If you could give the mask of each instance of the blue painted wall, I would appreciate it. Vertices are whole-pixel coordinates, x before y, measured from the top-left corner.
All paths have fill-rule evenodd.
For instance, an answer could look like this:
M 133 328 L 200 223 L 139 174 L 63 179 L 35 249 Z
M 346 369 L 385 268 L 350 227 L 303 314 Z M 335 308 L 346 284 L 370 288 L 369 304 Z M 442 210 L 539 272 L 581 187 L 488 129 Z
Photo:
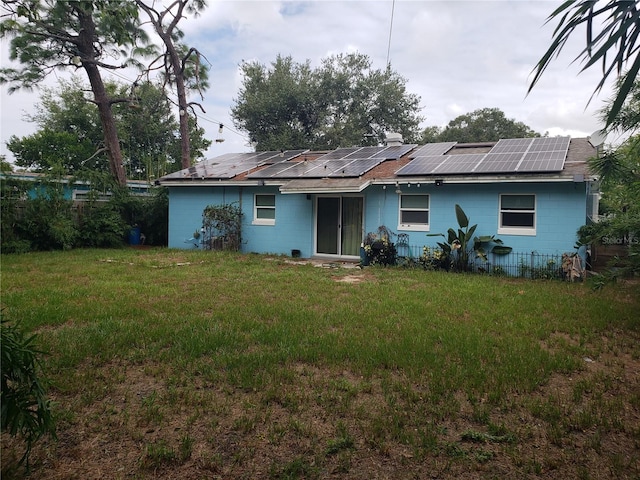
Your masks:
M 445 184 L 439 187 L 432 184 L 418 186 L 414 184 L 409 187 L 401 185 L 403 194 L 417 193 L 430 195 L 430 232 L 402 230 L 398 228 L 399 198 L 393 185 L 384 189 L 380 186 L 371 187 L 366 191 L 365 224 L 365 231 L 376 231 L 379 225 L 385 225 L 395 232 L 409 234 L 409 245 L 425 245 L 436 246 L 436 241 L 441 241 L 442 237 L 427 237 L 427 233 L 433 234 L 442 233 L 446 235 L 448 228 L 458 229 L 454 204 L 459 204 L 468 216 L 471 225 L 477 224 L 476 236 L 494 235 L 517 252 L 534 252 L 552 254 L 572 251 L 577 238 L 577 229 L 586 223 L 587 200 L 586 199 L 586 183 L 476 184 Z M 499 194 L 536 194 L 536 236 L 498 234 L 499 218 Z
M 391 184 L 385 189 L 379 185 L 370 187 L 363 192 L 365 200 L 365 213 L 364 232 L 376 231 L 380 225 L 385 225 L 396 233 L 408 233 L 410 245 L 419 246 L 427 245 L 435 246 L 440 237 L 427 237 L 427 233 L 446 233 L 449 228 L 457 228 L 454 205 L 459 204 L 470 219 L 471 225 L 478 224 L 476 235 L 495 235 L 516 252 L 535 252 L 543 254 L 558 254 L 572 250 L 577 238 L 576 232 L 586 221 L 587 192 L 585 183 L 556 183 L 470 184 L 444 184 L 438 188 L 433 184 L 401 186 L 403 193 L 426 193 L 430 195 L 430 232 L 398 230 L 399 198 Z M 239 202 L 244 215 L 242 228 L 243 242 L 242 250 L 246 252 L 271 253 L 290 255 L 292 249 L 300 250 L 302 257 L 312 257 L 314 246 L 314 195 L 309 200 L 305 194 L 280 194 L 277 187 L 169 187 L 169 248 L 195 248 L 187 241 L 202 224 L 202 213 L 206 205 Z M 499 195 L 507 193 L 536 194 L 536 236 L 526 236 L 498 234 L 499 208 Z M 276 225 L 252 225 L 255 192 L 276 194 Z
M 292 249 L 300 250 L 302 257 L 310 257 L 313 253 L 313 202 L 304 195 L 293 194 L 289 195 L 281 195 L 275 187 L 187 187 L 169 187 L 169 248 L 196 248 L 190 239 L 196 230 L 202 227 L 202 213 L 206 206 L 233 203 L 239 205 L 243 213 L 242 230 L 243 243 L 242 251 L 249 252 L 283 254 L 290 255 Z M 255 193 L 276 194 L 276 218 L 275 225 L 253 225 L 254 197 Z

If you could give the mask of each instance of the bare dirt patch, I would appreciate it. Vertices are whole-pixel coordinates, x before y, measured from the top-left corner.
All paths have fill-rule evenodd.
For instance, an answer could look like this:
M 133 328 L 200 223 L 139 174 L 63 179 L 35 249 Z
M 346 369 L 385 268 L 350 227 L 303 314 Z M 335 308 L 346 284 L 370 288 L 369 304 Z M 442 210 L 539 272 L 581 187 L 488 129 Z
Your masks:
M 334 277 L 335 282 L 343 283 L 356 284 L 365 281 L 365 277 L 364 273 L 359 275 L 347 275 L 338 277 Z

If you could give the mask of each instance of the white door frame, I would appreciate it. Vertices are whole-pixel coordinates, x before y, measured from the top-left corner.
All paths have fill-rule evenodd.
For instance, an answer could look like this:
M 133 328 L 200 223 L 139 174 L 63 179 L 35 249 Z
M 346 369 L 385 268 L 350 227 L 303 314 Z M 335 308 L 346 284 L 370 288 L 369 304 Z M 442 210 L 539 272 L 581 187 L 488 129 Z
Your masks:
M 343 198 L 362 198 L 362 215 L 360 223 L 361 237 L 363 239 L 364 231 L 365 208 L 364 195 L 350 194 L 323 194 L 321 195 L 316 195 L 314 201 L 314 218 L 313 222 L 314 228 L 313 243 L 313 249 L 314 255 L 327 257 L 348 259 L 349 260 L 359 259 L 359 253 L 356 255 L 342 255 L 342 236 L 343 228 L 342 224 L 343 212 Z M 334 254 L 321 252 L 318 252 L 318 206 L 320 198 L 334 198 L 339 199 L 338 213 L 337 238 L 337 249 L 338 253 Z

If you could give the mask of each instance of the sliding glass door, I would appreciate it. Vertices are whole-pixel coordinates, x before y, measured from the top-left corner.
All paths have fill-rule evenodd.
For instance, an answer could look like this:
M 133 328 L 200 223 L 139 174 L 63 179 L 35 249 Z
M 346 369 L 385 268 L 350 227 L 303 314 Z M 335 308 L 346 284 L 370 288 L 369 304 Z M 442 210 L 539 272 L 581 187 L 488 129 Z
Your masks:
M 362 241 L 363 211 L 363 197 L 317 197 L 316 220 L 316 253 L 322 255 L 353 256 L 359 256 L 360 245 Z

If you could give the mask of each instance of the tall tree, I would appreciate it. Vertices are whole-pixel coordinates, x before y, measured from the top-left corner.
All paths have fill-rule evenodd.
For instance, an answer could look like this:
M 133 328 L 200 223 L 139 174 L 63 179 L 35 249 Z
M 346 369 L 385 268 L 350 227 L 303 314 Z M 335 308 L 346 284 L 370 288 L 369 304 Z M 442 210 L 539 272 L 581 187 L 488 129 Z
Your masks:
M 457 117 L 449 122 L 447 126 L 442 129 L 436 126 L 427 127 L 423 132 L 422 139 L 423 143 L 456 141 L 460 143 L 491 142 L 506 138 L 519 138 L 540 137 L 541 135 L 522 122 L 507 118 L 499 108 L 483 108 Z
M 95 150 L 93 143 L 86 139 L 80 140 L 77 135 L 70 132 L 53 130 L 46 128 L 33 134 L 20 138 L 12 135 L 7 143 L 7 148 L 14 154 L 16 166 L 27 168 L 35 172 L 46 172 L 57 165 L 61 166 L 67 174 L 71 174 L 81 170 L 88 158 L 96 162 L 99 170 L 102 165 L 94 156 Z
M 407 92 L 405 79 L 389 68 L 382 70 L 373 69 L 369 57 L 356 53 L 345 55 L 337 55 L 326 58 L 318 68 L 312 69 L 309 61 L 297 63 L 290 57 L 279 57 L 268 67 L 258 62 L 242 63 L 243 84 L 231 112 L 235 126 L 244 131 L 256 142 L 258 150 L 305 148 L 323 149 L 357 145 L 376 144 L 384 142 L 386 131 L 396 131 L 401 133 L 406 141 L 416 139 L 421 118 L 418 113 L 420 98 Z
M 640 1 L 628 0 L 610 0 L 606 2 L 595 0 L 569 0 L 564 2 L 548 17 L 547 22 L 558 20 L 551 44 L 534 68 L 534 75 L 529 87 L 529 93 L 537 83 L 552 60 L 560 54 L 570 37 L 584 25 L 586 32 L 586 41 L 584 49 L 574 58 L 584 63 L 581 72 L 601 63 L 603 75 L 592 96 L 601 91 L 610 75 L 615 75 L 622 79 L 616 91 L 616 95 L 611 104 L 605 122 L 608 127 L 614 120 L 632 89 L 640 71 L 640 49 L 636 45 L 640 32 L 640 12 L 638 8 Z
M 101 172 L 107 169 L 104 151 L 95 155 L 95 145 L 99 143 L 102 133 L 97 112 L 87 103 L 80 79 L 74 78 L 69 81 L 61 81 L 57 88 L 44 88 L 36 108 L 36 114 L 27 118 L 39 126 L 40 130 L 31 135 L 20 138 L 13 136 L 6 145 L 13 152 L 18 166 L 26 167 L 36 171 L 48 171 L 55 166 L 62 166 L 65 172 L 72 175 L 83 175 L 86 170 Z M 109 95 L 115 97 L 131 97 L 131 102 L 113 105 L 113 113 L 117 124 L 121 143 L 124 167 L 128 178 L 149 180 L 181 168 L 179 127 L 162 87 L 145 81 L 133 87 L 123 83 L 107 82 L 105 86 Z M 189 122 L 189 133 L 195 158 L 201 157 L 211 142 L 204 138 L 204 131 L 193 122 Z
M 172 106 L 162 85 L 148 82 L 144 82 L 136 86 L 132 105 L 117 105 L 118 124 L 127 161 L 128 172 L 132 178 L 151 179 L 184 168 L 183 146 L 185 136 L 182 132 L 182 116 L 177 123 Z M 204 129 L 198 126 L 194 118 L 188 117 L 186 137 L 190 145 L 190 159 L 201 159 L 204 155 L 204 151 L 211 145 L 211 141 L 206 139 Z
M 204 113 L 202 106 L 196 102 L 188 102 L 187 97 L 189 90 L 196 89 L 202 97 L 202 90 L 208 88 L 206 64 L 202 63 L 202 55 L 196 48 L 189 48 L 179 42 L 184 35 L 178 27 L 179 21 L 183 18 L 185 12 L 197 16 L 206 6 L 206 0 L 175 0 L 163 10 L 154 9 L 155 2 L 149 3 L 142 0 L 136 0 L 136 4 L 146 13 L 156 32 L 165 46 L 165 51 L 161 58 L 166 81 L 175 87 L 178 102 L 181 145 L 181 154 L 182 168 L 188 168 L 192 162 L 190 150 L 189 125 L 190 117 L 189 112 L 193 112 L 193 118 L 197 118 L 194 106 L 198 106 Z
M 232 108 L 232 116 L 236 127 L 248 133 L 252 141 L 256 143 L 256 150 L 271 150 L 309 148 L 315 144 L 315 134 L 318 130 L 318 116 L 311 69 L 308 62 L 301 64 L 294 62 L 292 58 L 278 56 L 270 69 L 259 62 L 246 62 L 241 65 L 243 83 L 236 104 Z
M 111 173 L 120 185 L 126 185 L 126 179 L 118 135 L 112 108 L 112 104 L 129 99 L 114 99 L 108 95 L 101 73 L 101 69 L 116 69 L 126 67 L 130 62 L 116 64 L 107 62 L 112 59 L 145 53 L 138 45 L 147 38 L 139 27 L 137 6 L 133 3 L 119 0 L 66 1 L 44 0 L 17 0 L 3 3 L 5 18 L 0 24 L 0 36 L 11 36 L 10 59 L 20 62 L 21 68 L 0 68 L 0 83 L 12 83 L 11 91 L 21 88 L 30 89 L 38 85 L 41 80 L 53 71 L 61 69 L 84 69 L 92 89 L 94 102 L 98 110 L 104 138 L 104 147 L 108 153 Z
M 321 145 L 329 147 L 373 144 L 384 143 L 386 132 L 393 131 L 402 133 L 405 140 L 411 141 L 416 137 L 418 125 L 422 118 L 418 115 L 420 98 L 416 95 L 408 93 L 406 89 L 406 80 L 388 66 L 385 70 L 374 69 L 368 56 L 358 53 L 334 55 L 323 60 L 321 67 L 314 73 L 318 79 L 318 89 L 317 96 L 320 108 L 321 129 L 319 141 Z

